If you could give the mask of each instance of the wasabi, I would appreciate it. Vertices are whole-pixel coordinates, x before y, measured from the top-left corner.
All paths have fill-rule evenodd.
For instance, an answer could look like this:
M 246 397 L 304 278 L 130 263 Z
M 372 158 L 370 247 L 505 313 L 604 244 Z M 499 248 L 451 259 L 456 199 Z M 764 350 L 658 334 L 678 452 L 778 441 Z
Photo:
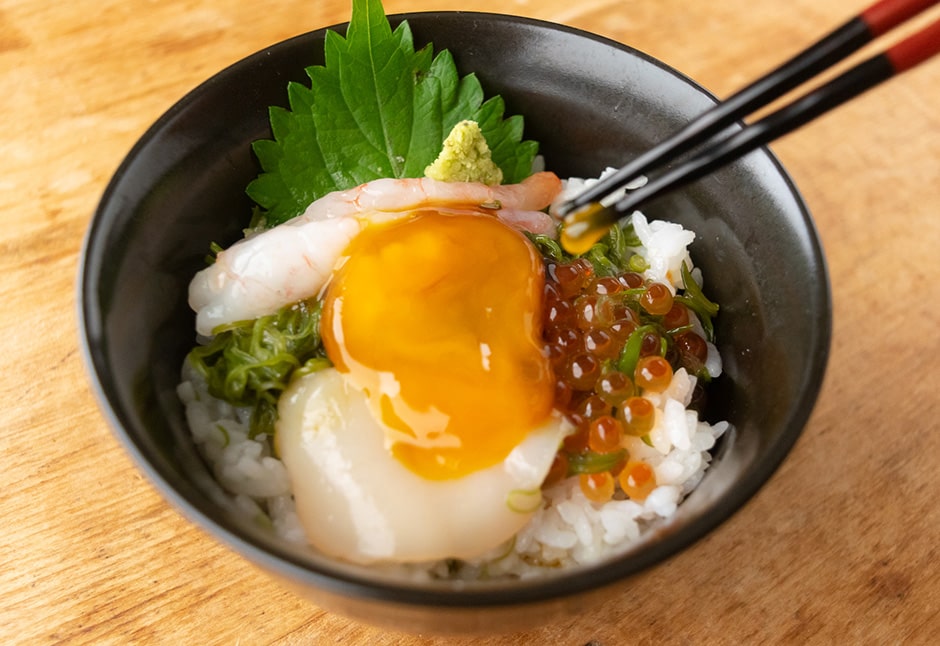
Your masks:
M 502 170 L 494 163 L 490 149 L 478 123 L 470 120 L 464 120 L 457 123 L 444 141 L 442 151 L 434 162 L 427 166 L 424 172 L 426 177 L 440 181 L 455 182 L 475 182 L 491 185 L 502 184 L 503 176 Z

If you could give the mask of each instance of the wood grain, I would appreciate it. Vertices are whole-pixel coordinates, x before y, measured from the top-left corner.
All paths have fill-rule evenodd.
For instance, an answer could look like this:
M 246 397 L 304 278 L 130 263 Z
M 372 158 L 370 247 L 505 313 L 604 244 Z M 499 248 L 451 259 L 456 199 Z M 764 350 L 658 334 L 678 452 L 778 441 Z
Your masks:
M 388 633 L 332 615 L 298 599 L 196 529 L 161 500 L 132 464 L 98 410 L 81 361 L 75 317 L 75 279 L 84 232 L 109 177 L 143 130 L 187 91 L 228 64 L 286 37 L 348 19 L 347 0 L 293 2 L 224 0 L 71 0 L 67 2 L 0 1 L 0 164 L 0 340 L 0 397 L 4 403 L 0 481 L 3 527 L 0 544 L 0 644 L 445 644 L 454 640 Z M 469 644 L 556 644 L 929 643 L 940 633 L 940 467 L 940 151 L 940 62 L 934 60 L 778 142 L 774 147 L 812 209 L 826 250 L 835 298 L 835 328 L 830 366 L 818 405 L 792 456 L 752 502 L 706 539 L 638 580 L 597 613 L 552 623 L 532 633 L 465 640 Z M 858 1 L 762 0 L 690 3 L 683 0 L 386 0 L 388 12 L 455 8 L 511 13 L 567 23 L 633 45 L 689 74 L 721 97 L 769 68 L 863 7 Z

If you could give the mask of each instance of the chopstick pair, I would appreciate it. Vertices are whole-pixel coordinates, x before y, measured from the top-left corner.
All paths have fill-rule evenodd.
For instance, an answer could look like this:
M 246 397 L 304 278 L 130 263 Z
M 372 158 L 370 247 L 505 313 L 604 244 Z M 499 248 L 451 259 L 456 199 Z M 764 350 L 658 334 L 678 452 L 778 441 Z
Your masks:
M 584 253 L 619 219 L 628 215 L 643 203 L 703 176 L 761 146 L 800 127 L 824 113 L 926 60 L 940 51 L 940 19 L 775 112 L 721 139 L 714 140 L 702 150 L 609 206 L 601 206 L 600 200 L 644 176 L 657 167 L 689 151 L 757 109 L 765 106 L 895 27 L 936 4 L 939 0 L 880 0 L 771 72 L 705 112 L 667 139 L 561 205 L 560 213 L 565 216 L 562 233 L 562 245 L 571 253 Z

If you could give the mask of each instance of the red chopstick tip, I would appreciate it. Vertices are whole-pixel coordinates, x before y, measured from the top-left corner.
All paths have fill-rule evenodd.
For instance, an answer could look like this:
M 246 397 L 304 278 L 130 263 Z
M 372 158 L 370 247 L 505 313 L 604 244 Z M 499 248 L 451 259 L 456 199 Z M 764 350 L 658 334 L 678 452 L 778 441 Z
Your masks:
M 873 37 L 878 37 L 895 27 L 935 4 L 938 0 L 881 0 L 863 11 L 858 15 L 867 25 Z
M 896 75 L 911 68 L 940 52 L 940 18 L 926 28 L 905 39 L 886 50 L 885 56 L 889 59 Z

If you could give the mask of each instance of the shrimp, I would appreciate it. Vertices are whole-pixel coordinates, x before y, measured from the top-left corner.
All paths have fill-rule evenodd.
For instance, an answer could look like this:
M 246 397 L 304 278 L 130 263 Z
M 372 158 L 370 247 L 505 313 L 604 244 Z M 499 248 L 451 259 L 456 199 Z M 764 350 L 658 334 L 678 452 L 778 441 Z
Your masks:
M 362 220 L 350 217 L 331 221 L 312 221 L 300 226 L 279 226 L 240 241 L 218 254 L 214 263 L 196 274 L 189 287 L 189 304 L 196 313 L 196 332 L 208 336 L 216 326 L 242 320 L 250 320 L 275 312 L 284 305 L 314 296 L 330 277 L 336 259 L 363 227 Z
M 386 179 L 375 180 L 346 191 L 333 192 L 312 203 L 300 217 L 305 220 L 330 219 L 347 215 L 351 212 L 366 212 L 371 211 L 394 212 L 408 211 L 422 206 L 481 206 L 492 209 L 497 217 L 501 217 L 501 211 L 540 211 L 549 206 L 562 189 L 561 180 L 552 172 L 538 172 L 518 184 L 489 186 L 481 183 L 444 182 L 428 178 Z
M 368 225 L 405 218 L 413 210 L 429 207 L 492 214 L 514 228 L 554 236 L 555 220 L 541 209 L 548 206 L 561 189 L 561 181 L 552 173 L 535 173 L 520 184 L 492 186 L 472 183 L 450 183 L 427 179 L 380 179 L 349 190 L 331 193 L 311 204 L 304 213 L 276 227 L 245 238 L 217 255 L 215 263 L 196 274 L 189 287 L 189 304 L 196 313 L 196 332 L 209 337 L 217 326 L 271 314 L 288 304 L 316 296 L 327 282 L 343 251 L 361 230 Z

